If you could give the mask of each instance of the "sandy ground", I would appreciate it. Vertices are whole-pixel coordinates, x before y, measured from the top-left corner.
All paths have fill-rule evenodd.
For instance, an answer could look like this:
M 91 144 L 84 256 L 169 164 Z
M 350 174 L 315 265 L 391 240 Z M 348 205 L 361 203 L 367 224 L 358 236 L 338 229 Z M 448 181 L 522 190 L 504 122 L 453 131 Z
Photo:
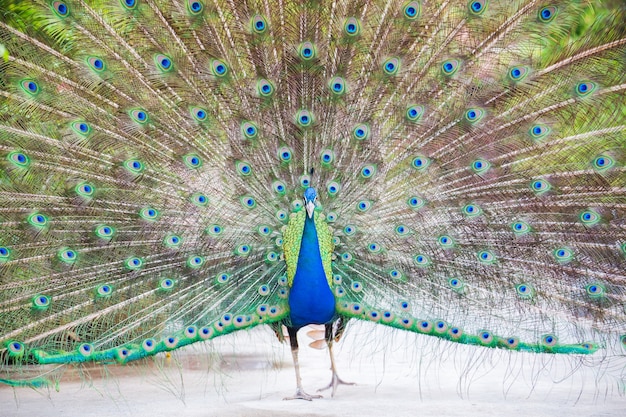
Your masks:
M 364 324 L 355 326 L 335 349 L 341 378 L 359 383 L 355 386 L 341 386 L 333 399 L 327 390 L 322 399 L 312 401 L 283 401 L 283 397 L 294 394 L 295 380 L 289 347 L 279 344 L 268 327 L 219 338 L 212 342 L 151 361 L 152 366 L 106 366 L 90 365 L 80 373 L 73 369 L 65 373 L 59 390 L 38 391 L 0 386 L 0 416 L 173 416 L 395 416 L 552 416 L 560 414 L 570 416 L 626 416 L 626 399 L 623 386 L 607 374 L 625 375 L 626 360 L 618 362 L 608 371 L 584 367 L 571 371 L 579 363 L 571 358 L 513 353 L 490 349 L 478 349 L 444 343 L 433 344 L 427 337 L 384 330 Z M 305 389 L 312 394 L 330 381 L 328 350 L 315 350 L 306 345 L 310 341 L 303 330 L 299 335 L 302 376 Z

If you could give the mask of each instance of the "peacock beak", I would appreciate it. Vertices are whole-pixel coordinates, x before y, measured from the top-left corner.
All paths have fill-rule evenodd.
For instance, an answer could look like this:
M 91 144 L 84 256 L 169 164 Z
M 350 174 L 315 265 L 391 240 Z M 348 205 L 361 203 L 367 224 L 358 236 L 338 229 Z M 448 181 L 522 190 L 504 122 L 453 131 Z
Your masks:
M 312 218 L 313 213 L 315 209 L 315 203 L 312 201 L 307 201 L 305 207 L 309 218 Z

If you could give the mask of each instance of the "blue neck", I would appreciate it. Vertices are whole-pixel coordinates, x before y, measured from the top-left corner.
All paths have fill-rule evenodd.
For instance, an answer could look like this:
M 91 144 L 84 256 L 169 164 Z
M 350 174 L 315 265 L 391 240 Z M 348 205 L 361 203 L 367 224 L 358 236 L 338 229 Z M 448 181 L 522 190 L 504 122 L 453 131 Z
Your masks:
M 312 218 L 306 217 L 296 272 L 289 295 L 291 327 L 299 328 L 309 324 L 324 324 L 332 321 L 335 314 L 335 300 L 327 280 L 323 267 L 315 224 Z

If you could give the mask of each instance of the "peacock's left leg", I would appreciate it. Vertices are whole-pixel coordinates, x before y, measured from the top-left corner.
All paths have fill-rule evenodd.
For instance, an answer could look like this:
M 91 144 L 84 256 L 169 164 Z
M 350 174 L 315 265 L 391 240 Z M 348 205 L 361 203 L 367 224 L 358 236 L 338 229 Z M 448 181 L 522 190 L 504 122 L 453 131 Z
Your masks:
M 333 343 L 336 340 L 340 337 L 345 327 L 345 322 L 341 318 L 335 323 L 325 324 L 325 334 L 330 356 L 332 376 L 330 383 L 326 386 L 318 390 L 318 392 L 332 388 L 331 397 L 334 397 L 338 385 L 356 385 L 355 383 L 343 381 L 338 375 L 336 368 L 334 356 L 332 349 Z M 337 324 L 336 328 L 332 327 Z
M 312 401 L 312 399 L 323 398 L 321 395 L 312 395 L 308 394 L 303 390 L 299 368 L 298 355 L 297 329 L 288 326 L 288 330 L 293 360 L 295 369 L 297 386 L 295 395 L 292 397 L 286 397 L 282 400 L 304 399 L 305 400 Z

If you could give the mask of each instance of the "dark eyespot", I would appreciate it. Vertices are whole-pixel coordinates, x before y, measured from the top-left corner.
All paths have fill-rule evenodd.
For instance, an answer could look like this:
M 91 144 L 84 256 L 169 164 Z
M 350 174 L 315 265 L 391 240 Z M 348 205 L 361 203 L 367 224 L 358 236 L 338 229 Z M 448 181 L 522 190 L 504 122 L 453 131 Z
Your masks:
M 593 92 L 596 88 L 596 84 L 592 82 L 588 81 L 583 81 L 585 82 L 581 82 L 576 85 L 576 92 L 579 97 L 583 97 L 587 96 Z
M 69 14 L 69 9 L 66 3 L 61 1 L 55 1 L 52 3 L 52 7 L 55 12 L 58 16 L 63 18 L 68 16 Z
M 530 128 L 529 133 L 532 139 L 536 141 L 538 141 L 544 138 L 550 133 L 550 129 L 547 125 L 541 124 L 536 124 Z
M 539 10 L 538 17 L 539 15 L 539 20 L 544 23 L 546 23 L 550 22 L 556 17 L 558 9 L 554 6 L 546 6 Z
M 419 16 L 420 10 L 420 6 L 419 2 L 415 1 L 411 1 L 405 5 L 403 12 L 404 12 L 404 17 L 409 20 L 414 20 L 418 18 Z
M 477 16 L 481 15 L 486 9 L 487 7 L 487 0 L 473 0 L 475 1 L 470 1 L 468 6 L 471 14 Z
M 266 32 L 267 28 L 267 23 L 265 19 L 262 15 L 256 15 L 252 18 L 251 22 L 251 26 L 254 33 L 259 34 Z
M 388 58 L 383 64 L 383 70 L 386 75 L 396 75 L 399 69 L 400 65 L 400 60 L 397 58 Z
M 522 66 L 514 66 L 509 69 L 508 75 L 509 79 L 513 82 L 517 82 L 521 81 L 528 75 L 529 71 L 528 67 Z
M 161 54 L 159 54 L 154 57 L 155 62 L 157 66 L 162 72 L 166 72 L 170 71 L 173 67 L 171 59 L 165 55 Z
M 212 61 L 211 66 L 214 75 L 218 77 L 223 77 L 227 74 L 228 70 L 228 68 L 226 64 L 220 60 L 216 59 Z
M 352 37 L 356 36 L 360 33 L 361 27 L 360 23 L 356 18 L 352 17 L 347 19 L 346 20 L 344 24 L 344 30 L 347 35 Z
M 313 59 L 316 55 L 316 49 L 314 45 L 310 42 L 305 42 L 300 45 L 299 50 L 299 54 L 302 59 L 306 61 Z
M 450 76 L 456 73 L 459 68 L 461 62 L 455 59 L 451 59 L 451 60 L 444 61 L 444 62 L 441 67 L 444 75 L 449 76 Z

